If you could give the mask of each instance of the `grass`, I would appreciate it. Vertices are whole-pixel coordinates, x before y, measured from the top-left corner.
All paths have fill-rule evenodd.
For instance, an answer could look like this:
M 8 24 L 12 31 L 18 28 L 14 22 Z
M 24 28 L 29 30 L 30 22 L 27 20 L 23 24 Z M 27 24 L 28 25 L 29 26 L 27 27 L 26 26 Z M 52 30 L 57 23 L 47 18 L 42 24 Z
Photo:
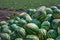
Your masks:
M 40 4 L 48 6 L 60 4 L 60 0 L 0 0 L 0 8 L 4 8 L 17 9 L 24 9 L 35 8 L 40 7 Z

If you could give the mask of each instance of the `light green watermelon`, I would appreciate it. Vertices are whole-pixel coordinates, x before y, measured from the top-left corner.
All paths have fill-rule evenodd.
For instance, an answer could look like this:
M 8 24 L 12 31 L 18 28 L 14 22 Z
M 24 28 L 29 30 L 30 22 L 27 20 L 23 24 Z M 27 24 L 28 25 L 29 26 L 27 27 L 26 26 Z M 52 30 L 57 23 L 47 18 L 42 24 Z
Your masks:
M 35 35 L 27 35 L 26 38 L 26 40 L 39 40 L 39 38 Z
M 47 40 L 56 40 L 52 38 L 51 38 L 47 38 Z
M 21 27 L 24 27 L 27 23 L 27 21 L 23 19 L 20 19 L 20 20 L 17 25 Z
M 48 14 L 53 14 L 53 12 L 51 8 L 46 8 L 47 15 Z
M 17 38 L 14 40 L 24 40 L 21 38 Z
M 32 19 L 29 14 L 28 14 L 24 12 L 19 15 L 20 17 L 20 18 L 26 19 L 25 20 L 29 22 L 32 20 Z

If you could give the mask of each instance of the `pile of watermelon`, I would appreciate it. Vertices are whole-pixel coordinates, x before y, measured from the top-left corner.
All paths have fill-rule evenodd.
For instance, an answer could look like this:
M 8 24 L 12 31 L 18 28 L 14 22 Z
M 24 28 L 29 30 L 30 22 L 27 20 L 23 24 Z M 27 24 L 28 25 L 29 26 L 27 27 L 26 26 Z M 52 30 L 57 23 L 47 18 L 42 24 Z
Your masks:
M 6 21 L 1 21 L 0 24 L 0 31 L 1 35 L 0 36 L 2 40 L 60 40 L 60 20 L 58 16 L 60 13 L 60 7 L 56 6 L 46 7 L 47 6 L 42 6 L 36 9 L 29 9 L 25 12 L 20 13 L 22 14 L 17 14 L 17 16 L 15 16 L 12 18 Z

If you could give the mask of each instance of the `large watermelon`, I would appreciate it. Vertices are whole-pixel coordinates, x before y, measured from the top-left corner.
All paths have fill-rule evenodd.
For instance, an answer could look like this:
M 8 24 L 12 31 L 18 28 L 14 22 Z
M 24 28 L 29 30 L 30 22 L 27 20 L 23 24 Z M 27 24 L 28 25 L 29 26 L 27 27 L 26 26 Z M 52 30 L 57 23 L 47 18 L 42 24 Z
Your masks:
M 28 34 L 38 34 L 39 28 L 36 24 L 32 23 L 28 23 L 25 28 L 25 30 L 26 30 Z

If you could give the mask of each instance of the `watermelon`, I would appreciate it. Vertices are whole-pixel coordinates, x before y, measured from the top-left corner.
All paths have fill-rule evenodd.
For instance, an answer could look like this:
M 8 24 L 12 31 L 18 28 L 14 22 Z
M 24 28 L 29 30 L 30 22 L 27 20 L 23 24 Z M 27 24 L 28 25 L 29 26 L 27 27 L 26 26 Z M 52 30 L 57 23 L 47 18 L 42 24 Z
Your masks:
M 28 23 L 28 25 L 27 23 L 25 27 L 24 27 L 28 34 L 37 34 L 39 30 L 39 28 L 36 24 L 32 23 Z
M 56 6 L 51 6 L 52 11 L 53 10 L 58 9 Z
M 11 39 L 11 40 L 15 40 L 17 37 L 16 33 L 15 32 L 14 30 L 10 35 Z
M 35 35 L 27 35 L 26 38 L 26 40 L 39 40 L 39 38 Z
M 10 29 L 4 28 L 2 31 L 2 33 L 6 33 L 11 34 L 12 33 Z
M 49 30 L 50 28 L 50 22 L 49 21 L 45 21 L 41 24 L 41 28 L 45 28 L 43 29 Z
M 52 29 L 47 32 L 47 37 L 50 38 L 56 38 L 57 36 L 57 32 L 54 30 Z
M 52 38 L 47 38 L 47 40 L 55 40 Z
M 38 35 L 40 40 L 45 40 L 46 38 L 47 30 L 46 30 L 42 28 L 40 29 L 39 30 L 39 35 Z
M 36 12 L 33 16 L 33 17 L 38 19 L 42 22 L 43 22 L 45 18 L 47 13 L 46 12 L 46 7 L 45 6 L 41 6 L 39 9 L 38 8 Z
M 45 17 L 45 21 L 51 21 L 53 19 L 52 14 L 47 14 L 46 19 Z
M 7 25 L 9 24 L 5 21 L 1 21 L 0 24 L 1 25 Z
M 1 27 L 2 29 L 6 28 L 9 29 L 9 26 L 7 25 L 2 25 Z
M 57 30 L 59 22 L 60 22 L 60 19 L 54 19 L 52 22 L 52 28 Z
M 14 40 L 24 40 L 21 38 L 17 38 Z
M 29 14 L 25 13 L 21 13 L 19 16 L 21 17 L 19 18 L 22 18 L 26 20 L 28 22 L 30 22 L 32 19 Z
M 14 24 L 18 24 L 19 21 L 18 20 L 14 20 Z
M 18 26 L 23 27 L 27 24 L 27 21 L 23 19 L 20 19 L 19 23 L 18 21 Z
M 19 18 L 18 16 L 14 18 L 15 20 L 19 21 L 20 20 L 20 16 Z
M 15 25 L 17 24 L 12 24 L 10 27 L 10 29 L 14 31 L 15 29 L 19 27 L 20 26 Z
M 53 14 L 53 10 L 50 8 L 46 8 L 47 15 L 48 14 Z
M 34 13 L 35 15 L 36 9 L 29 9 L 28 8 L 27 12 L 31 17 Z
M 41 22 L 38 20 L 33 18 L 30 22 L 31 23 L 36 23 L 34 24 L 38 25 L 39 29 L 40 28 Z
M 56 40 L 60 40 L 60 34 L 56 39 Z
M 20 27 L 19 27 L 15 29 L 15 34 L 16 32 L 17 37 L 25 38 L 26 33 L 24 28 Z
M 60 10 L 60 4 L 59 4 L 57 6 Z
M 4 40 L 10 40 L 10 35 L 6 33 L 2 33 L 1 35 L 1 39 Z

